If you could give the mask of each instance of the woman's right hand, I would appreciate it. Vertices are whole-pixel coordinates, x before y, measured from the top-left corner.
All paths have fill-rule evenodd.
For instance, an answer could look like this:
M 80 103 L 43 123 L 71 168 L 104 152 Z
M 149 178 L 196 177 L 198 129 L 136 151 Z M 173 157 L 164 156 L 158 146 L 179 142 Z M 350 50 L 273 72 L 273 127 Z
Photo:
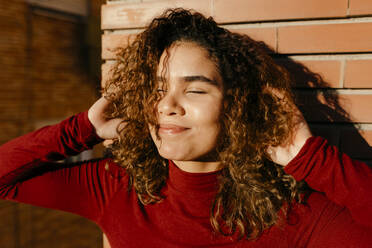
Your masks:
M 119 125 L 124 125 L 123 120 L 118 118 L 114 119 L 107 119 L 104 114 L 105 110 L 106 110 L 110 103 L 103 95 L 102 97 L 95 102 L 90 108 L 88 111 L 88 118 L 94 127 L 98 136 L 103 139 L 110 140 L 118 138 L 119 135 L 117 131 Z

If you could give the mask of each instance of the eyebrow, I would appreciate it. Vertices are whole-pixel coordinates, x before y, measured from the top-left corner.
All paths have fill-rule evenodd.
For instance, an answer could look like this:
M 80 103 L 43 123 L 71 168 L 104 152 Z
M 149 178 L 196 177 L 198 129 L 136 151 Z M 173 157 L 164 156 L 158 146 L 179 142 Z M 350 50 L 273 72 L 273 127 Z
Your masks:
M 205 82 L 211 84 L 215 86 L 220 87 L 220 86 L 217 81 L 211 79 L 202 75 L 194 75 L 190 76 L 185 76 L 180 78 L 185 82 L 192 82 L 196 81 Z M 158 75 L 157 80 L 161 82 L 165 82 L 166 81 L 164 77 L 159 77 Z

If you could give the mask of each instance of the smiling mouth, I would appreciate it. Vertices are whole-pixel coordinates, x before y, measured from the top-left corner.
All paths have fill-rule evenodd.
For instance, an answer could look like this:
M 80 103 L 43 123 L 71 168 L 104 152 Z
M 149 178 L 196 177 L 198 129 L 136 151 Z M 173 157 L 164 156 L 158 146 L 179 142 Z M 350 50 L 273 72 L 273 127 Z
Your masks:
M 159 126 L 159 131 L 158 129 L 159 134 L 174 135 L 182 133 L 190 129 L 191 128 L 188 128 L 180 126 L 168 124 L 164 124 Z

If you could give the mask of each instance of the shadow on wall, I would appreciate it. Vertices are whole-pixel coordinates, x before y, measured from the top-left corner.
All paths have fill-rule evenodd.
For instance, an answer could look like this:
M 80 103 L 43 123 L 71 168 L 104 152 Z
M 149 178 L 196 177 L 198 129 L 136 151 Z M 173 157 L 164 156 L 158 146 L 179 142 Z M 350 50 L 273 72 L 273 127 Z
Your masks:
M 260 46 L 268 53 L 272 55 L 276 62 L 286 68 L 290 73 L 292 77 L 292 86 L 294 92 L 296 103 L 310 126 L 313 135 L 326 137 L 330 144 L 338 146 L 340 150 L 355 159 L 363 160 L 372 167 L 372 148 L 359 132 L 359 125 L 353 121 L 348 112 L 344 109 L 345 101 L 331 85 L 327 82 L 318 74 L 313 72 L 304 65 L 286 55 L 276 54 L 268 45 L 263 42 L 259 42 Z

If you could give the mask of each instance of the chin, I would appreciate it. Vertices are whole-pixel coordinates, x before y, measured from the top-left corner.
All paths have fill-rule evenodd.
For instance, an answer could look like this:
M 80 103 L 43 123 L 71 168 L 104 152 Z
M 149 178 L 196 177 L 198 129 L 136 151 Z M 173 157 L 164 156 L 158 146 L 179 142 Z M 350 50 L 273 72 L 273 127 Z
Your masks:
M 191 155 L 190 157 L 190 154 L 186 152 L 186 150 L 179 146 L 176 148 L 173 146 L 169 147 L 161 147 L 158 151 L 161 157 L 162 157 L 169 160 L 184 161 L 188 161 L 193 159 Z

